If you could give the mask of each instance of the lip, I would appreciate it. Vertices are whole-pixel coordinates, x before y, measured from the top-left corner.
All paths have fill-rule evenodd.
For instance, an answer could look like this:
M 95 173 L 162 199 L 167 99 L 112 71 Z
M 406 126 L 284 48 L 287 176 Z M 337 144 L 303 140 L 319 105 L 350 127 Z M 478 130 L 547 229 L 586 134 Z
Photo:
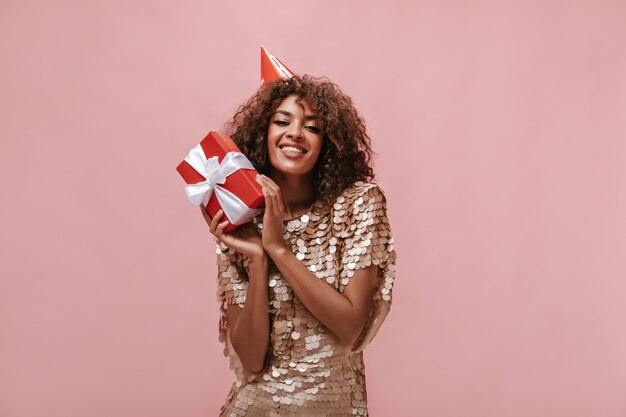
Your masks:
M 289 159 L 298 159 L 302 158 L 306 156 L 306 153 L 300 153 L 290 152 L 283 149 L 279 148 L 280 153 L 285 157 Z
M 281 143 L 278 146 L 279 149 L 284 146 L 289 146 L 297 148 L 303 150 L 306 154 L 309 150 L 307 148 L 302 145 L 301 144 L 289 141 L 285 141 Z
M 300 159 L 306 156 L 309 150 L 301 144 L 289 141 L 281 142 L 277 147 L 281 154 L 285 157 L 289 159 L 295 160 Z M 300 153 L 290 152 L 281 148 L 286 146 L 290 146 L 304 151 L 304 153 Z

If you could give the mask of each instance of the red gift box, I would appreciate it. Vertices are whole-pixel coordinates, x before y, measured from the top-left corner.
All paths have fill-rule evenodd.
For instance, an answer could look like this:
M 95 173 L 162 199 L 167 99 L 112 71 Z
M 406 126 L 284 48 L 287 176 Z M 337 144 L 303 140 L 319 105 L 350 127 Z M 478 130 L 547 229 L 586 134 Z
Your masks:
M 264 204 L 264 199 L 261 186 L 256 181 L 257 172 L 249 161 L 241 152 L 229 136 L 211 131 L 188 155 L 176 168 L 187 184 L 186 191 L 189 199 L 196 205 L 203 204 L 212 218 L 221 209 L 225 210 L 221 220 L 228 219 L 230 223 L 223 231 L 230 231 L 242 226 L 247 223 L 260 212 Z M 207 194 L 211 194 L 206 204 L 199 201 L 206 201 Z

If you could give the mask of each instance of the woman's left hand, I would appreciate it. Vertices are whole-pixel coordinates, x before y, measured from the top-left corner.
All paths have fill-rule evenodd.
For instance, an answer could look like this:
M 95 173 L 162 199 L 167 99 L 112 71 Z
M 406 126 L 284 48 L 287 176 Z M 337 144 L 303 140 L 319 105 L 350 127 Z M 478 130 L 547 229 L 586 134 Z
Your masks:
M 262 187 L 263 194 L 265 199 L 265 209 L 263 219 L 262 243 L 265 250 L 269 253 L 276 249 L 287 247 L 283 238 L 283 226 L 284 206 L 280 189 L 276 183 L 268 177 L 261 174 L 257 174 L 257 181 Z

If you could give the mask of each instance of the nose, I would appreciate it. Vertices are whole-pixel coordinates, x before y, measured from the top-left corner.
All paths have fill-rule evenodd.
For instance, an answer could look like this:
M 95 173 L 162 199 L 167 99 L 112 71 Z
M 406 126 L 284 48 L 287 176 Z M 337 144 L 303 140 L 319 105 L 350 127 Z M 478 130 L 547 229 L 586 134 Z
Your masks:
M 297 123 L 292 123 L 287 132 L 287 137 L 295 139 L 302 139 L 304 136 L 302 131 L 302 127 Z

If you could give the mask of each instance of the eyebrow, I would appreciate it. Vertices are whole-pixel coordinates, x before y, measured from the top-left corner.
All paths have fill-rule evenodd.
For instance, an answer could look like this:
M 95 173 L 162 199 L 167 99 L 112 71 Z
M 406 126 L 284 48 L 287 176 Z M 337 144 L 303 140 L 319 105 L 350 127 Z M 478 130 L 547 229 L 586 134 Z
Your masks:
M 274 113 L 282 114 L 289 117 L 293 117 L 293 114 L 287 111 L 283 110 L 276 110 L 276 112 Z M 316 115 L 307 115 L 309 116 L 305 116 L 305 120 L 309 120 L 318 119 L 320 118 Z

